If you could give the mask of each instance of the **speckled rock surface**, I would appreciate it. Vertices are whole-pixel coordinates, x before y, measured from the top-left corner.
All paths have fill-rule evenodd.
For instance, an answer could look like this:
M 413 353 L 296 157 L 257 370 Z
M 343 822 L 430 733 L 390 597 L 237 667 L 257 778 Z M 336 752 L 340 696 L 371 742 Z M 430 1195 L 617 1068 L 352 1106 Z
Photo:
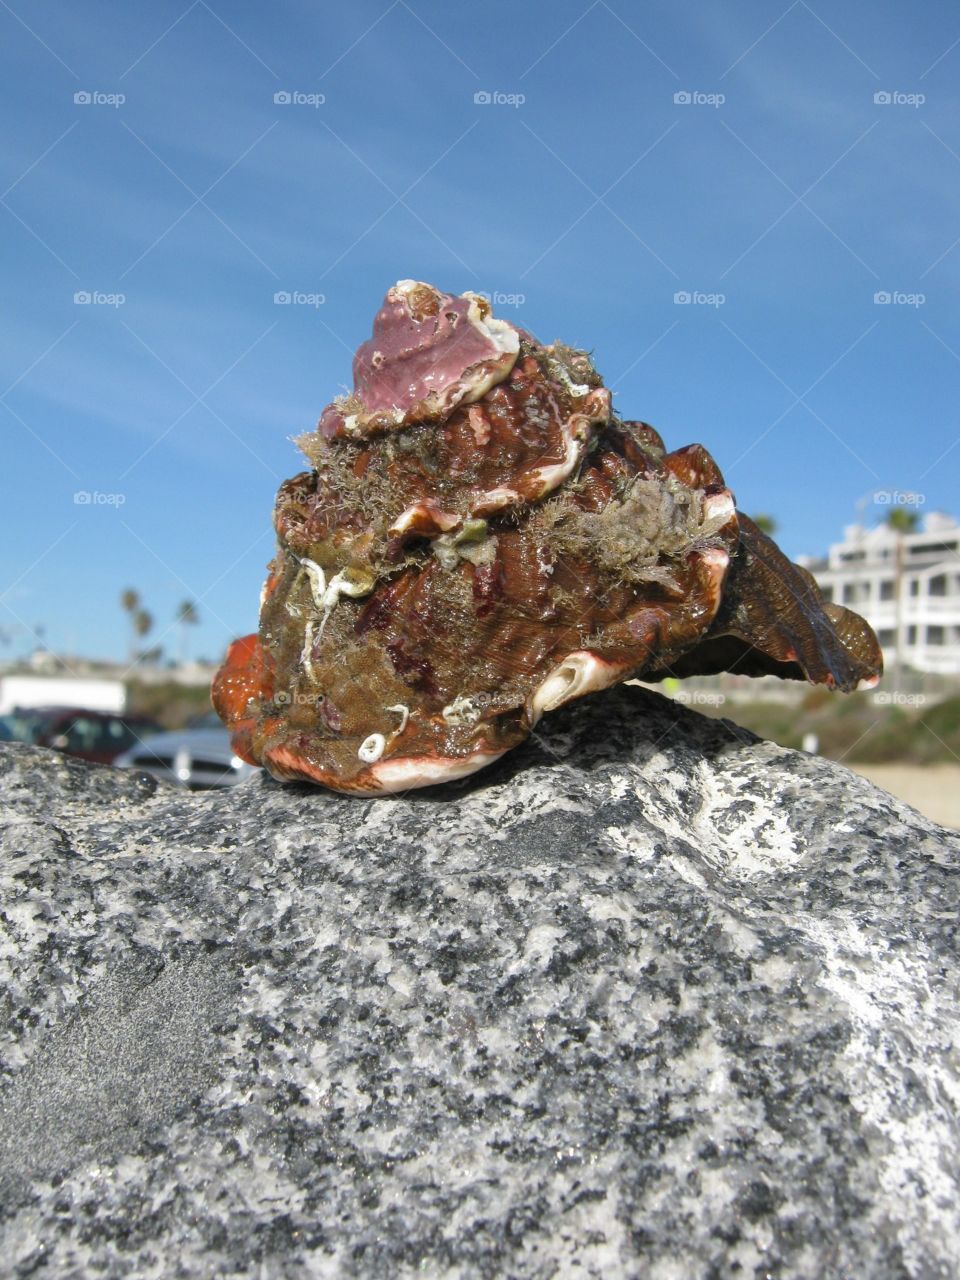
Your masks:
M 499 1277 L 956 1276 L 960 1246 L 957 932 L 960 841 L 846 770 L 766 743 L 625 686 L 548 717 L 536 737 L 497 767 L 446 790 L 369 801 L 256 778 L 229 794 L 186 794 L 26 747 L 0 746 L 1 833 L 0 1273 L 13 1276 Z

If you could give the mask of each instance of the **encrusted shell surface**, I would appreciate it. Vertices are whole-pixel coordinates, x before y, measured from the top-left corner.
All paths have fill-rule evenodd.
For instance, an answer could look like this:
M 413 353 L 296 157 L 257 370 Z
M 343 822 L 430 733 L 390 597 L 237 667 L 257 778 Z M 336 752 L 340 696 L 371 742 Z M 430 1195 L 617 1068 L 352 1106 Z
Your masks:
M 402 281 L 388 292 L 370 340 L 357 351 L 354 394 L 327 407 L 316 430 L 299 441 L 313 467 L 281 485 L 274 515 L 279 546 L 264 589 L 259 634 L 234 643 L 213 686 L 214 705 L 232 731 L 236 752 L 282 778 L 301 778 L 359 794 L 403 790 L 463 776 L 489 763 L 526 737 L 541 715 L 569 700 L 632 676 L 652 679 L 725 670 L 803 678 L 847 691 L 877 680 L 882 664 L 876 637 L 858 615 L 824 601 L 811 575 L 796 566 L 736 507 L 717 465 L 700 444 L 668 452 L 652 426 L 615 418 L 608 393 L 585 354 L 557 343 L 549 347 L 490 315 L 487 303 L 471 294 L 456 299 L 419 282 Z

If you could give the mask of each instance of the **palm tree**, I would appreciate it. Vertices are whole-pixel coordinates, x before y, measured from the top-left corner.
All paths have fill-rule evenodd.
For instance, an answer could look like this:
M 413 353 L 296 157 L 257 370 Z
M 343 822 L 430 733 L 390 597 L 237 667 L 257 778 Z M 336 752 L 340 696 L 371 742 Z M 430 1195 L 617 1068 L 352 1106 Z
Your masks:
M 762 532 L 770 536 L 776 531 L 778 524 L 775 518 L 768 514 L 760 513 L 752 517 L 753 521 L 760 530 Z
M 193 625 L 198 625 L 200 620 L 198 610 L 195 602 L 188 599 L 181 602 L 178 608 L 176 617 L 180 628 L 180 647 L 179 662 L 182 666 L 186 660 L 187 650 L 187 627 Z
M 140 607 L 135 614 L 133 620 L 134 631 L 137 637 L 141 639 L 145 637 L 153 627 L 154 620 L 153 616 L 146 610 Z M 144 655 L 141 653 L 139 656 L 141 660 Z
M 919 520 L 917 510 L 910 510 L 901 506 L 896 506 L 890 510 L 887 519 L 888 526 L 902 535 L 915 531 Z
M 135 657 L 137 631 L 136 618 L 137 612 L 140 608 L 140 595 L 135 589 L 127 588 L 120 594 L 120 602 L 123 609 L 130 617 L 131 632 L 129 648 L 129 658 L 132 663 Z
M 903 607 L 903 583 L 904 539 L 906 535 L 915 531 L 919 520 L 918 512 L 901 506 L 893 506 L 889 512 L 886 523 L 896 534 L 895 575 L 894 595 L 895 605 L 895 632 L 894 691 L 900 690 L 902 674 L 903 627 L 902 623 Z

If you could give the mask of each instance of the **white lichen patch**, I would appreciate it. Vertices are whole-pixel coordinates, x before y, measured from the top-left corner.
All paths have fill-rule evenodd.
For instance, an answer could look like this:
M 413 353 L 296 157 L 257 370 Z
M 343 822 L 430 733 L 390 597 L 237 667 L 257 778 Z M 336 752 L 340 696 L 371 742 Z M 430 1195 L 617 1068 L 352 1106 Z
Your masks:
M 446 570 L 453 570 L 461 560 L 466 560 L 476 566 L 492 563 L 496 556 L 497 540 L 495 536 L 488 536 L 488 524 L 486 520 L 474 518 L 466 520 L 460 529 L 455 532 L 441 534 L 431 540 L 431 551 Z
M 375 575 L 365 569 L 349 567 L 339 571 L 328 581 L 324 569 L 313 560 L 305 557 L 300 560 L 301 568 L 307 573 L 313 606 L 322 615 L 317 640 L 322 638 L 329 615 L 343 596 L 354 598 L 362 597 L 370 593 L 376 584 Z M 295 606 L 288 605 L 288 611 L 297 616 L 302 616 L 294 612 Z
M 579 511 L 560 499 L 548 499 L 535 510 L 530 521 L 549 546 L 558 553 L 589 557 L 604 572 L 631 585 L 652 582 L 676 585 L 671 563 L 685 558 L 693 548 L 708 548 L 721 527 L 730 519 L 732 504 L 705 499 L 700 490 L 690 489 L 670 474 L 663 477 L 638 476 L 621 494 L 600 511 Z
M 323 594 L 323 608 L 326 613 L 335 607 L 341 597 L 346 596 L 353 598 L 363 597 L 372 591 L 376 581 L 372 573 L 365 570 L 349 567 L 338 572 L 329 582 Z
M 566 366 L 561 360 L 554 358 L 549 361 L 551 371 L 566 388 L 572 397 L 581 398 L 589 394 L 591 389 L 589 385 L 574 382 Z
M 482 711 L 475 698 L 459 695 L 452 703 L 444 707 L 442 711 L 443 718 L 451 727 L 466 728 L 473 727 L 480 719 Z
M 322 567 L 311 559 L 305 557 L 300 560 L 300 565 L 307 574 L 312 598 L 316 608 L 322 611 L 324 606 L 324 598 L 327 587 L 326 574 Z

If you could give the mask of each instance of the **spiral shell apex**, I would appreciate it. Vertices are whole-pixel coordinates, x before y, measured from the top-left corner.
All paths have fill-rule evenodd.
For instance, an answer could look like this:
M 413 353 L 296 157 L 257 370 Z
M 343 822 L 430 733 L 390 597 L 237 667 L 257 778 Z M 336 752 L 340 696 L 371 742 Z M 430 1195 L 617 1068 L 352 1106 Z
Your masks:
M 354 361 L 354 392 L 326 407 L 316 430 L 298 440 L 312 467 L 280 485 L 274 516 L 278 546 L 263 593 L 258 635 L 235 642 L 214 682 L 213 699 L 240 755 L 283 779 L 306 779 L 346 792 L 373 794 L 434 784 L 473 773 L 522 741 L 541 716 L 566 702 L 633 676 L 649 680 L 730 670 L 805 679 L 847 691 L 878 679 L 882 663 L 875 635 L 860 616 L 824 601 L 811 575 L 793 564 L 736 506 L 715 462 L 700 444 L 668 452 L 653 427 L 613 415 L 610 395 L 586 354 L 557 342 L 549 347 L 494 315 L 482 296 L 445 294 L 426 284 L 405 280 L 392 287 Z

